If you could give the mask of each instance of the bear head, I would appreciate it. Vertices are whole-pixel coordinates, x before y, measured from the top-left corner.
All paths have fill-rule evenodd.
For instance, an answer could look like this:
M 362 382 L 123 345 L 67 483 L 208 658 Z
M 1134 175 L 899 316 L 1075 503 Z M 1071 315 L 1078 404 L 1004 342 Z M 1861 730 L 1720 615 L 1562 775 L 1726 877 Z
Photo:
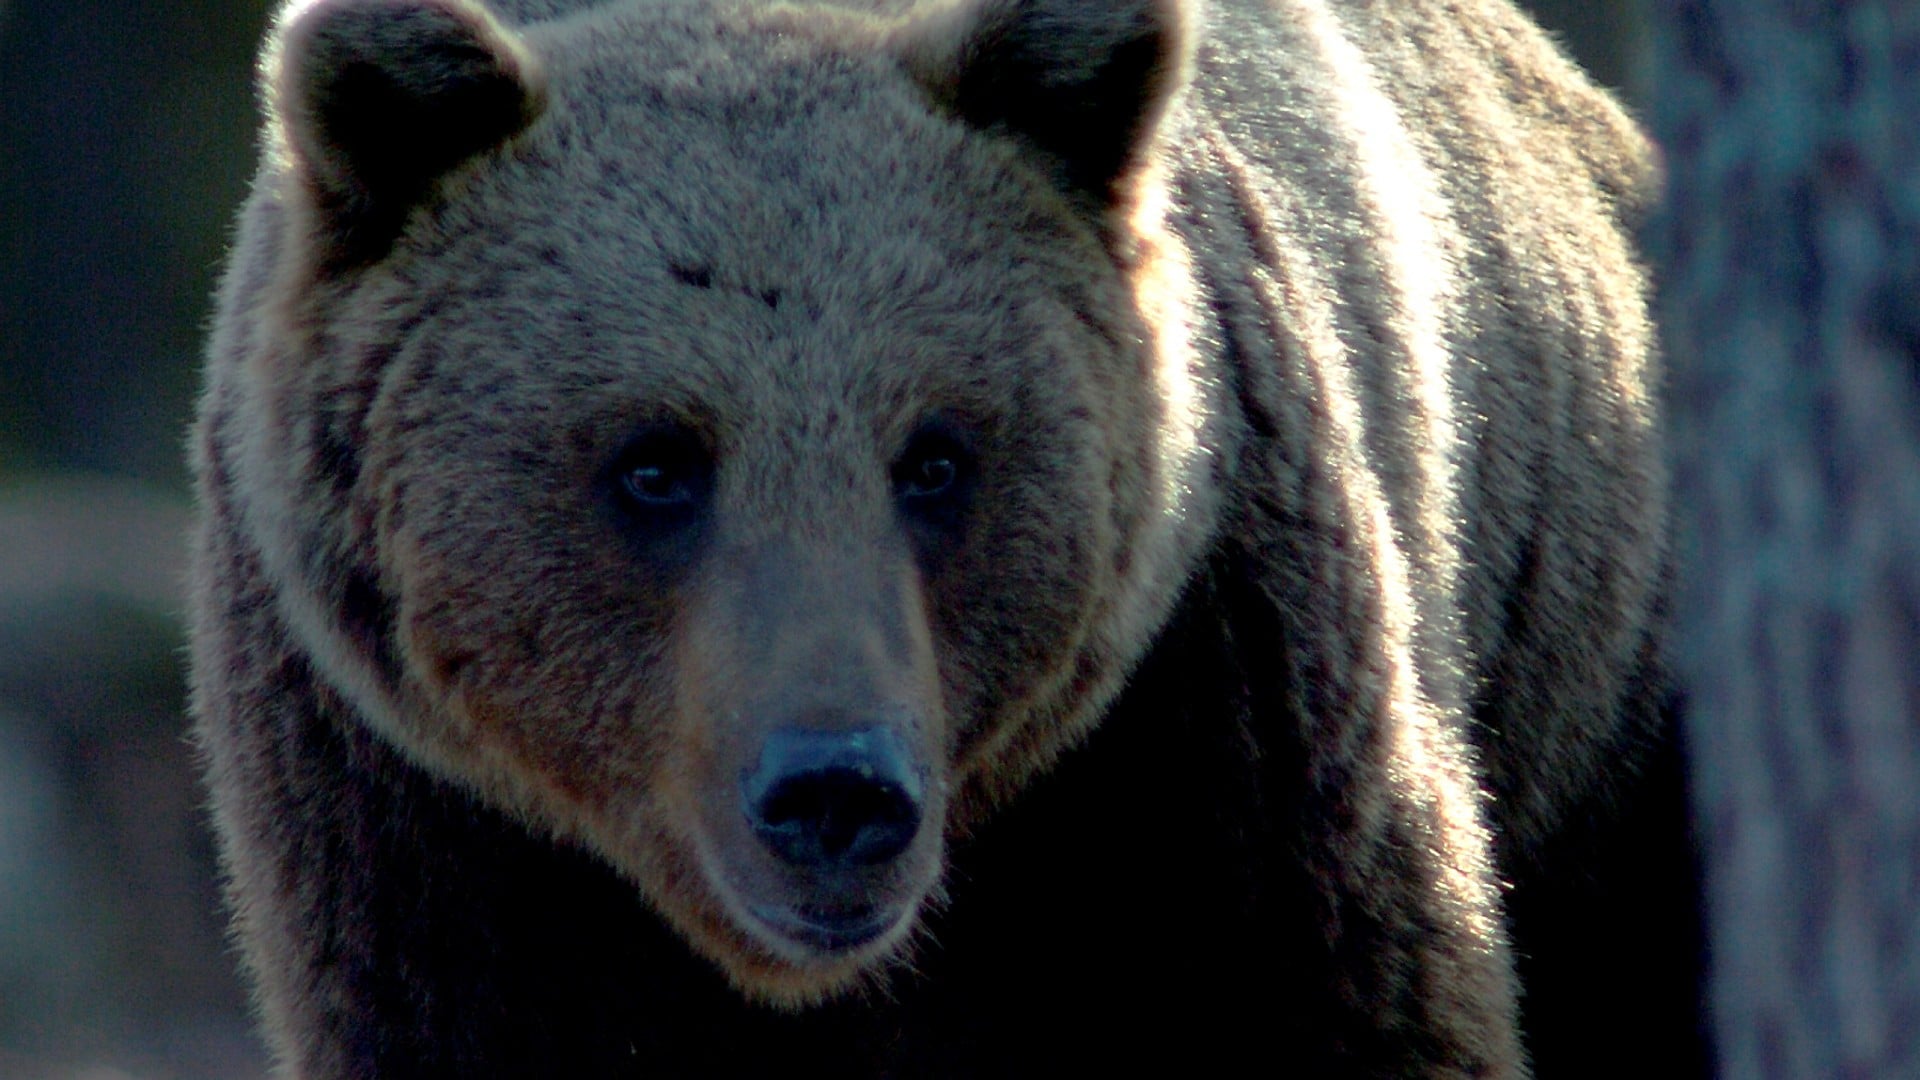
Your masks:
M 1160 139 L 1187 75 L 1188 14 L 1175 0 L 974 0 L 896 15 L 693 0 L 614 4 L 514 27 L 467 0 L 314 0 L 283 16 L 268 60 L 271 156 L 255 209 L 266 280 L 236 283 L 272 298 L 240 334 L 253 419 L 240 456 L 246 514 L 293 632 L 363 721 L 426 768 L 563 842 L 585 845 L 634 881 L 664 918 L 753 998 L 797 1005 L 843 989 L 907 948 L 924 905 L 938 901 L 946 845 L 1088 731 L 1154 635 L 1216 526 L 1205 381 L 1183 340 L 1188 281 L 1180 249 L 1161 226 Z

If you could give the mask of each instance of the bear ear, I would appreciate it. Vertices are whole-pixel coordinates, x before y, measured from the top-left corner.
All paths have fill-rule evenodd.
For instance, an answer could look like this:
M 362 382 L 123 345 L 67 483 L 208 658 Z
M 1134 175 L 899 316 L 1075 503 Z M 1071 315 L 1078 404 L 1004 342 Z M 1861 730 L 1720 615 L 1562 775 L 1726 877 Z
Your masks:
M 537 66 L 520 42 L 483 9 L 467 0 L 318 0 L 290 10 L 282 24 L 269 71 L 269 92 L 273 114 L 298 169 L 309 185 L 331 262 L 364 262 L 379 258 L 395 238 L 408 210 L 424 196 L 432 182 L 463 161 L 504 141 L 532 121 L 544 102 Z
M 1067 187 L 1094 196 L 1109 205 L 1124 199 L 1133 175 L 1146 163 L 1157 122 L 1191 76 L 1193 4 L 1184 0 L 963 0 L 909 18 L 896 33 L 895 46 L 910 73 L 940 102 L 973 126 L 1009 132 L 1049 157 Z

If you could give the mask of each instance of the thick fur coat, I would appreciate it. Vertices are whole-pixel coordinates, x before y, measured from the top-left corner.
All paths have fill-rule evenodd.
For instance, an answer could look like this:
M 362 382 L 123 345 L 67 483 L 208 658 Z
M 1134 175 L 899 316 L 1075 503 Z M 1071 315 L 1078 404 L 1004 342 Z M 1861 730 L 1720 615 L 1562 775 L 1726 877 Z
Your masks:
M 268 46 L 265 154 L 221 298 L 196 446 L 203 514 L 195 587 L 195 705 L 238 934 L 272 1044 L 290 1076 L 333 1077 L 802 1073 L 963 1076 L 1263 1058 L 1310 1076 L 1510 1076 L 1596 1062 L 1691 1023 L 1688 862 L 1658 657 L 1666 511 L 1644 281 L 1627 236 L 1650 196 L 1649 151 L 1630 122 L 1515 11 L 1496 0 L 977 0 L 862 8 L 677 0 L 588 5 L 427 0 L 315 0 L 284 13 Z

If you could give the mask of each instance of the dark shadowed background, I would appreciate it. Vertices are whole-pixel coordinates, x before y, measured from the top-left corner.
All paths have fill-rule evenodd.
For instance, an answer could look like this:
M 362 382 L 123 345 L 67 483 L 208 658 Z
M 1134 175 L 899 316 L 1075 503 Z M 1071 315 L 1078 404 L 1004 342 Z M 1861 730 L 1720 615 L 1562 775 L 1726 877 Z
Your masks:
M 250 173 L 255 116 L 250 67 L 268 10 L 261 0 L 0 0 L 0 1077 L 252 1077 L 265 1069 L 222 936 L 211 851 L 184 734 L 179 585 L 189 500 L 183 450 L 209 301 L 234 212 Z M 1644 35 L 1632 0 L 1541 0 L 1533 6 L 1605 83 L 1636 90 L 1645 84 Z

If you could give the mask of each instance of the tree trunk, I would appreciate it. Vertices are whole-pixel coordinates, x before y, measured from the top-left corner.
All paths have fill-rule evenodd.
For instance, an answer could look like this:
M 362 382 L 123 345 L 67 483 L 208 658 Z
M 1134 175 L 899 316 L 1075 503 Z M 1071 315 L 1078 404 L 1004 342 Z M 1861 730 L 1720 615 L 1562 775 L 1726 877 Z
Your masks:
M 1682 544 L 1676 654 L 1688 692 L 1695 795 L 1707 861 L 1712 1003 L 1721 1068 L 1727 1077 L 1920 1077 L 1920 5 L 1903 0 L 1817 4 L 1779 0 L 1661 0 L 1647 5 L 1654 46 L 1653 123 L 1669 157 L 1669 198 L 1652 236 L 1662 275 Z

